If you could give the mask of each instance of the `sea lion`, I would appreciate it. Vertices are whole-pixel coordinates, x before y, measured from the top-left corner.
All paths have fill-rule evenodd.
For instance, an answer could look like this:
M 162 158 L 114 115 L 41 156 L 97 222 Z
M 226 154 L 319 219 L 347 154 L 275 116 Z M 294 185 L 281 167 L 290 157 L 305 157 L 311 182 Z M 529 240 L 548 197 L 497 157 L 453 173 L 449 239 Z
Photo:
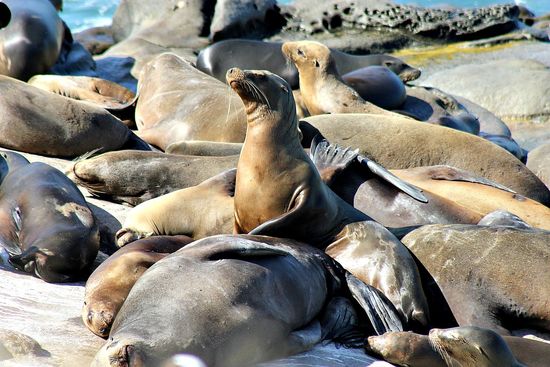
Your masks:
M 126 109 L 135 103 L 135 94 L 128 89 L 116 83 L 95 77 L 77 76 L 43 75 L 34 75 L 27 83 L 41 89 L 49 91 L 73 99 L 87 101 L 99 106 L 120 117 L 121 110 Z M 134 107 L 127 114 L 129 118 L 133 119 Z
M 99 266 L 94 271 L 87 280 L 82 311 L 82 319 L 85 325 L 95 334 L 104 338 L 108 336 L 112 323 L 131 289 L 139 277 L 151 266 L 158 261 L 193 241 L 192 239 L 186 236 L 156 236 L 158 237 L 139 240 L 117 251 Z
M 405 170 L 391 170 L 396 176 L 424 190 L 449 199 L 459 205 L 484 216 L 496 210 L 505 210 L 516 215 L 533 227 L 550 230 L 550 208 L 534 200 L 524 197 L 501 185 L 463 170 L 448 166 L 428 166 L 412 168 Z
M 379 107 L 365 100 L 352 88 L 345 84 L 340 76 L 328 47 L 318 42 L 312 41 L 301 41 L 297 42 L 285 42 L 282 47 L 283 52 L 295 65 L 299 71 L 300 89 L 302 98 L 310 114 L 315 115 L 330 113 L 369 113 L 395 116 L 399 115 Z
M 405 102 L 407 95 L 405 87 L 402 81 L 392 72 L 387 68 L 383 66 L 370 66 L 355 70 L 341 76 L 342 80 L 349 86 L 353 88 L 363 99 L 372 103 L 384 109 L 397 109 Z
M 546 186 L 550 188 L 550 141 L 549 143 L 543 144 L 530 151 L 528 154 L 527 163 L 527 167 L 544 182 Z
M 4 329 L 0 329 L 0 362 L 5 360 L 32 355 L 39 356 L 48 356 L 49 354 L 37 341 L 27 335 L 21 333 L 13 330 Z
M 384 360 L 400 366 L 417 367 L 448 367 L 447 363 L 431 344 L 428 335 L 422 335 L 410 332 L 389 332 L 379 336 L 370 336 L 366 347 L 367 351 L 380 355 Z M 499 336 L 490 330 L 473 327 L 459 327 L 452 329 L 448 329 L 445 333 L 449 332 L 460 338 L 460 342 L 467 344 L 469 348 L 473 346 L 481 347 L 483 342 L 483 350 L 488 347 L 489 351 L 506 350 L 498 339 L 502 338 L 518 362 L 530 367 L 545 367 L 550 359 L 550 344 L 530 339 L 511 336 Z M 460 353 L 466 353 L 466 346 L 457 346 L 454 351 Z M 496 340 L 496 343 L 488 343 L 492 340 Z M 434 338 L 441 339 L 437 336 L 433 335 Z M 497 366 L 496 363 L 490 366 Z
M 186 155 L 209 156 L 222 156 L 239 155 L 242 148 L 242 143 L 228 143 L 205 141 L 184 141 L 180 142 L 176 142 L 171 144 L 165 149 L 165 153 L 173 154 Z
M 444 127 L 402 119 L 390 118 L 385 116 L 358 114 L 340 114 L 313 116 L 301 119 L 300 129 L 304 135 L 303 144 L 308 147 L 307 141 L 311 141 L 315 135 L 320 134 L 333 144 L 358 148 L 361 154 L 389 169 L 404 169 L 422 166 L 441 165 L 448 165 L 467 171 L 505 186 L 522 195 L 550 206 L 550 191 L 536 176 L 515 157 L 501 148 L 479 137 Z
M 0 231 L 0 242 L 9 254 L 9 262 L 18 269 L 35 275 L 48 282 L 64 282 L 77 279 L 85 275 L 97 255 L 99 248 L 99 233 L 96 221 L 84 198 L 76 186 L 64 175 L 56 169 L 43 163 L 36 162 L 11 170 L 0 185 L 0 217 L 3 224 Z
M 74 157 L 92 151 L 106 151 L 120 149 L 124 147 L 146 150 L 150 150 L 149 146 L 133 134 L 120 120 L 101 108 L 85 102 L 75 100 L 54 94 L 5 76 L 0 76 L 0 108 L 3 112 L 0 117 L 0 146 L 25 152 L 49 156 Z
M 136 108 L 136 123 L 139 131 L 138 135 L 149 143 L 158 147 L 163 150 L 172 143 L 182 141 L 190 140 L 228 142 L 243 142 L 246 129 L 246 117 L 238 98 L 227 85 L 198 70 L 187 61 L 174 54 L 164 53 L 154 59 L 141 71 L 138 88 L 139 97 Z
M 221 234 L 231 234 L 233 226 L 233 200 L 235 184 L 236 169 L 220 173 L 196 186 L 175 191 L 139 204 L 129 212 L 121 228 L 116 235 L 117 245 L 121 247 L 132 241 L 145 237 L 163 235 L 186 235 L 194 239 L 198 239 L 212 235 Z
M 0 18 L 3 26 L 0 30 L 0 43 L 2 51 L 0 57 L 0 74 L 26 81 L 33 75 L 47 72 L 56 62 L 60 53 L 65 32 L 64 25 L 55 8 L 49 0 L 3 0 L 0 9 Z
M 299 89 L 298 71 L 292 63 L 288 63 L 281 49 L 283 43 L 259 41 L 244 39 L 233 39 L 217 42 L 202 50 L 198 55 L 196 64 L 198 69 L 225 83 L 226 71 L 234 66 L 243 69 L 257 69 L 270 71 L 282 77 L 288 82 L 292 89 Z M 402 81 L 407 82 L 417 79 L 421 73 L 419 69 L 414 68 L 397 58 L 383 54 L 361 55 L 353 55 L 331 49 L 339 72 L 343 74 L 369 66 L 384 66 L 397 75 Z M 255 57 L 260 54 L 263 57 Z
M 226 235 L 211 237 L 197 241 L 166 257 L 149 268 L 135 284 L 114 321 L 108 341 L 98 352 L 92 366 L 112 366 L 141 364 L 154 365 L 176 353 L 186 353 L 196 355 L 209 366 L 237 366 L 252 365 L 258 362 L 307 350 L 324 338 L 341 338 L 344 344 L 351 342 L 350 337 L 356 331 L 362 312 L 356 315 L 354 305 L 350 303 L 348 293 L 354 295 L 375 325 L 387 320 L 386 330 L 393 323 L 400 323 L 393 306 L 376 291 L 357 280 L 319 250 L 291 240 L 249 235 Z M 321 316 L 325 303 L 327 311 Z M 372 308 L 378 301 L 380 308 Z
M 431 329 L 429 335 L 429 339 L 434 347 L 450 365 L 454 360 L 458 365 L 468 367 L 491 367 L 495 366 L 510 367 L 525 367 L 527 366 L 517 361 L 505 341 L 495 331 L 473 327 L 461 327 L 463 328 L 441 329 Z
M 239 156 L 207 157 L 174 155 L 157 152 L 128 151 L 109 152 L 90 158 L 78 161 L 73 165 L 68 173 L 68 177 L 94 195 L 118 202 L 123 202 L 136 205 L 146 200 L 183 188 L 194 186 L 222 172 L 236 167 Z
M 482 214 L 461 205 L 448 198 L 438 195 L 427 190 L 422 191 L 427 201 L 421 201 L 411 196 L 381 177 L 372 172 L 364 163 L 359 161 L 357 152 L 330 144 L 325 140 L 313 143 L 310 149 L 310 156 L 319 171 L 324 182 L 339 196 L 345 201 L 386 227 L 403 227 L 433 223 L 448 224 L 454 223 L 475 224 L 482 218 Z
M 488 214 L 481 219 L 477 224 L 481 226 L 509 226 L 518 228 L 523 229 L 528 229 L 532 227 L 519 217 L 507 211 L 501 210 L 497 210 Z
M 364 214 L 343 201 L 323 183 L 316 168 L 301 146 L 295 105 L 291 89 L 284 79 L 267 71 L 244 71 L 232 67 L 227 74 L 227 81 L 242 99 L 247 113 L 247 134 L 238 163 L 234 201 L 235 213 L 235 233 L 271 235 L 305 241 L 324 249 L 338 238 L 338 245 L 332 254 L 351 273 L 361 275 L 359 279 L 380 289 L 393 303 L 407 323 L 416 322 L 425 325 L 429 316 L 427 304 L 420 283 L 418 272 L 411 256 L 393 234 Z M 353 247 L 358 254 L 371 256 L 360 261 L 347 251 Z M 367 263 L 372 266 L 367 275 L 362 267 Z M 262 206 L 257 205 L 257 197 L 261 197 Z
M 550 232 L 537 229 L 523 229 L 501 226 L 490 227 L 473 225 L 428 225 L 415 230 L 404 237 L 402 241 L 411 251 L 419 262 L 431 275 L 440 289 L 460 326 L 470 325 L 488 328 L 507 336 L 513 328 L 533 328 L 541 330 L 550 330 L 550 311 L 546 305 L 550 295 L 549 276 L 547 272 L 535 272 L 531 270 L 548 268 Z

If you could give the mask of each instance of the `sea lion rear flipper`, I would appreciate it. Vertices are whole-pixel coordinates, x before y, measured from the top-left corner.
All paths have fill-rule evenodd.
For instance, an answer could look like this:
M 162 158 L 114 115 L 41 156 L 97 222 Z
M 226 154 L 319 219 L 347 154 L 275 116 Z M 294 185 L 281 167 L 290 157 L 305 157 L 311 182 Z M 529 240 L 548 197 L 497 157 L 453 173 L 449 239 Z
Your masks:
M 352 295 L 366 313 L 377 335 L 381 335 L 389 331 L 403 331 L 403 326 L 395 307 L 382 293 L 373 287 L 366 284 L 358 279 L 350 273 L 346 271 L 346 281 L 349 289 Z
M 424 203 L 428 203 L 428 200 L 421 190 L 399 178 L 377 163 L 361 155 L 358 155 L 357 160 L 362 164 L 366 166 L 371 172 L 399 189 L 416 200 Z
M 336 343 L 351 348 L 362 348 L 365 344 L 367 337 L 363 327 L 360 325 L 358 316 L 355 308 L 349 299 L 342 297 L 334 297 L 325 307 L 320 319 L 322 332 L 322 340 L 331 340 Z
M 319 134 L 312 139 L 310 150 L 310 157 L 317 169 L 323 181 L 330 186 L 330 184 L 336 175 L 345 169 L 355 160 L 358 155 L 358 150 L 350 150 L 350 148 L 344 149 L 336 145 L 330 143 Z
M 298 354 L 309 350 L 322 340 L 322 333 L 320 324 L 318 320 L 314 320 L 301 329 L 292 331 L 289 335 L 287 340 L 287 344 L 285 350 L 290 355 Z
M 462 181 L 467 182 L 482 184 L 513 193 L 517 193 L 516 192 L 505 186 L 483 177 L 477 176 L 470 172 L 454 167 L 447 165 L 439 165 L 431 167 L 430 166 L 429 177 L 434 180 Z

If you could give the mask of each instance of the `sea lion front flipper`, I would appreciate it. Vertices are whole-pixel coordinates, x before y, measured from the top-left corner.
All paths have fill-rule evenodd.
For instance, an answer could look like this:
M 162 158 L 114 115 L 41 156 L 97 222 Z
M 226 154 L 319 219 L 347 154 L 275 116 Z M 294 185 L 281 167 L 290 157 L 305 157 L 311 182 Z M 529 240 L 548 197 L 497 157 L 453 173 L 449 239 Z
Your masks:
M 517 193 L 509 188 L 503 185 L 497 183 L 491 180 L 475 175 L 471 172 L 447 165 L 439 165 L 430 167 L 428 174 L 429 178 L 436 180 L 461 181 L 482 184 L 488 186 L 494 187 L 498 189 L 513 193 Z
M 319 134 L 312 139 L 310 150 L 310 157 L 317 169 L 323 181 L 329 186 L 335 176 L 345 169 L 355 160 L 358 155 L 358 150 L 352 150 L 349 148 L 343 149 L 337 145 L 331 144 Z
M 252 230 L 247 234 L 254 235 L 261 235 L 277 237 L 283 237 L 287 230 L 292 228 L 297 225 L 303 223 L 304 208 L 306 207 L 305 202 L 309 196 L 310 190 L 308 187 L 307 189 L 298 189 L 297 193 L 291 202 L 291 206 L 290 210 L 277 217 L 267 221 Z
M 403 326 L 399 316 L 395 307 L 382 293 L 375 288 L 366 284 L 358 279 L 350 273 L 346 271 L 346 279 L 347 285 L 353 297 L 359 304 L 366 313 L 377 335 L 381 335 L 390 331 L 403 331 Z
M 292 331 L 289 335 L 287 340 L 287 344 L 285 349 L 288 353 L 290 355 L 298 354 L 309 350 L 322 340 L 322 333 L 320 324 L 318 320 L 314 320 L 301 329 Z
M 358 155 L 357 158 L 359 162 L 367 167 L 371 172 L 399 189 L 408 195 L 416 200 L 424 203 L 428 203 L 428 200 L 421 190 L 399 178 L 390 172 L 382 166 L 375 162 L 362 155 Z

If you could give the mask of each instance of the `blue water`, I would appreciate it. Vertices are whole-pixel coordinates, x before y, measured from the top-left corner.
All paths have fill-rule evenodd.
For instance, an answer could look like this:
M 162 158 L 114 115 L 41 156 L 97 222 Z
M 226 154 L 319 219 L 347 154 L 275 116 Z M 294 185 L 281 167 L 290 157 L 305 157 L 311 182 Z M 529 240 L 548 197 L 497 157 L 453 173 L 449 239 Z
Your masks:
M 111 23 L 112 16 L 120 0 L 64 0 L 64 11 L 60 14 L 74 33 L 90 27 L 108 25 Z M 457 7 L 478 7 L 491 5 L 497 3 L 505 3 L 507 0 L 393 0 L 397 3 L 408 4 L 413 4 L 423 6 L 434 6 L 449 5 Z M 538 15 L 550 13 L 550 0 L 518 0 Z M 292 0 L 284 0 L 279 3 L 288 3 L 293 2 Z

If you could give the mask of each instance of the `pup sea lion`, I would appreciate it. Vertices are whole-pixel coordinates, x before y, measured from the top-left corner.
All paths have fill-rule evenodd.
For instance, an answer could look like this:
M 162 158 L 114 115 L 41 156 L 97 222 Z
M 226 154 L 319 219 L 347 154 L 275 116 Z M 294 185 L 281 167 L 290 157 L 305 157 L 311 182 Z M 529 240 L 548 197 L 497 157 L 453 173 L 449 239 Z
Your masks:
M 0 230 L 1 245 L 9 252 L 9 262 L 20 270 L 33 274 L 48 282 L 63 282 L 77 279 L 85 274 L 98 253 L 99 245 L 99 233 L 96 221 L 84 198 L 76 186 L 58 170 L 43 163 L 30 163 L 9 172 L 0 186 L 0 219 L 3 224 Z
M 285 42 L 282 47 L 283 52 L 296 66 L 299 71 L 300 89 L 303 101 L 310 114 L 315 115 L 330 113 L 367 113 L 380 114 L 392 116 L 399 115 L 379 107 L 365 100 L 352 88 L 345 84 L 340 76 L 328 47 L 320 43 L 312 41 L 301 41 L 299 42 Z
M 385 116 L 358 114 L 339 114 L 337 115 L 323 115 L 304 118 L 300 123 L 300 129 L 304 135 L 304 145 L 319 133 L 333 144 L 359 149 L 361 154 L 389 169 L 402 169 L 422 166 L 447 165 L 462 169 L 505 186 L 522 195 L 550 206 L 550 192 L 538 178 L 515 157 L 501 148 L 479 137 L 443 127 L 402 119 L 390 118 Z
M 419 367 L 448 367 L 447 363 L 431 344 L 431 337 L 442 342 L 437 344 L 443 347 L 449 346 L 454 352 L 464 355 L 472 346 L 479 351 L 475 354 L 482 354 L 481 350 L 489 349 L 489 353 L 506 353 L 506 349 L 499 339 L 503 339 L 517 361 L 529 367 L 545 367 L 550 357 L 550 344 L 530 339 L 511 336 L 499 336 L 490 330 L 467 326 L 445 330 L 441 330 L 429 336 L 408 332 L 390 332 L 380 336 L 369 336 L 366 349 L 383 357 L 386 361 L 400 366 Z M 449 338 L 449 333 L 457 337 L 456 343 L 464 343 L 464 346 L 444 344 L 442 334 Z M 475 366 L 483 364 L 477 357 Z M 497 366 L 496 360 L 494 362 L 492 366 Z M 458 362 L 455 358 L 452 363 Z
M 78 101 L 51 93 L 11 78 L 0 76 L 0 108 L 3 112 L 0 117 L 0 146 L 29 153 L 44 155 L 66 157 L 74 157 L 95 150 L 106 151 L 120 149 L 125 146 L 143 150 L 150 150 L 147 144 L 138 138 L 118 119 L 103 109 L 86 102 Z
M 299 89 L 299 82 L 298 71 L 292 63 L 288 63 L 281 49 L 283 43 L 240 39 L 234 39 L 217 42 L 202 50 L 197 57 L 197 68 L 225 83 L 226 71 L 234 66 L 243 69 L 254 69 L 267 70 L 280 76 L 288 82 L 292 89 Z M 331 50 L 339 72 L 343 74 L 369 66 L 384 66 L 397 75 L 402 81 L 407 82 L 417 79 L 422 74 L 419 70 L 392 56 L 383 54 L 359 55 L 352 55 L 336 50 Z
M 361 275 L 359 279 L 380 289 L 394 304 L 406 322 L 417 321 L 423 325 L 427 322 L 428 310 L 416 267 L 412 258 L 395 236 L 382 226 L 343 201 L 322 182 L 317 170 L 301 146 L 295 105 L 290 87 L 283 79 L 272 73 L 259 71 L 243 71 L 237 68 L 228 70 L 227 81 L 240 96 L 247 112 L 247 134 L 238 163 L 235 192 L 235 232 L 278 236 L 305 241 L 324 249 L 338 238 L 338 249 L 332 252 L 336 259 L 350 272 Z M 346 251 L 353 247 L 358 254 L 371 256 L 360 261 Z M 366 274 L 362 266 L 371 264 L 370 273 Z M 257 205 L 257 197 L 261 197 L 262 206 Z M 392 257 L 385 262 L 378 259 L 386 257 Z
M 236 168 L 216 175 L 196 186 L 175 191 L 146 201 L 133 208 L 128 214 L 120 230 L 116 233 L 117 245 L 121 247 L 132 241 L 145 237 L 163 235 L 186 235 L 196 239 L 218 234 L 231 234 L 233 226 L 233 200 L 235 185 Z
M 512 328 L 533 328 L 543 330 L 550 330 L 550 311 L 546 305 L 550 295 L 549 276 L 547 272 L 533 272 L 532 269 L 543 269 L 547 267 L 550 256 L 550 232 L 536 229 L 523 229 L 500 226 L 489 227 L 473 225 L 428 225 L 415 230 L 404 237 L 402 241 L 411 251 L 436 282 L 460 326 L 472 325 L 491 329 L 508 336 Z
M 108 336 L 112 323 L 134 284 L 145 271 L 156 262 L 193 241 L 192 239 L 186 236 L 159 236 L 152 238 L 139 240 L 117 251 L 105 261 L 91 274 L 86 283 L 82 319 L 85 325 L 95 334 L 104 338 Z
M 347 300 L 335 297 L 342 295 L 350 300 L 349 292 L 355 297 L 375 323 L 384 321 L 400 323 L 393 307 L 377 291 L 361 283 L 319 250 L 291 240 L 257 236 L 241 235 L 237 236 L 215 236 L 194 242 L 161 260 L 146 271 L 133 287 L 114 321 L 109 339 L 96 356 L 93 366 L 112 366 L 141 364 L 152 365 L 177 353 L 195 354 L 209 366 L 245 366 L 273 358 L 305 351 L 324 338 L 342 338 L 344 343 L 351 342 L 349 335 L 356 331 L 360 314 L 355 317 L 355 307 Z M 326 316 L 332 321 L 319 323 L 319 317 L 328 302 Z
M 123 202 L 136 205 L 146 200 L 183 188 L 194 186 L 222 172 L 236 167 L 238 160 L 238 156 L 213 157 L 185 156 L 153 152 L 147 152 L 129 150 L 125 151 L 110 152 L 76 162 L 71 169 L 68 175 L 75 183 L 86 188 L 92 194 L 118 202 Z
M 224 84 L 198 70 L 187 61 L 174 54 L 165 53 L 150 61 L 140 74 L 138 89 L 139 97 L 136 108 L 136 122 L 139 132 L 139 136 L 149 143 L 158 147 L 163 150 L 172 143 L 182 141 L 190 140 L 228 142 L 243 142 L 246 129 L 246 116 L 236 95 Z
M 64 25 L 55 8 L 49 0 L 3 0 L 0 9 L 0 18 L 4 26 L 0 28 L 0 43 L 2 51 L 0 58 L 0 74 L 26 81 L 34 75 L 47 72 L 56 62 L 60 53 L 65 31 Z

